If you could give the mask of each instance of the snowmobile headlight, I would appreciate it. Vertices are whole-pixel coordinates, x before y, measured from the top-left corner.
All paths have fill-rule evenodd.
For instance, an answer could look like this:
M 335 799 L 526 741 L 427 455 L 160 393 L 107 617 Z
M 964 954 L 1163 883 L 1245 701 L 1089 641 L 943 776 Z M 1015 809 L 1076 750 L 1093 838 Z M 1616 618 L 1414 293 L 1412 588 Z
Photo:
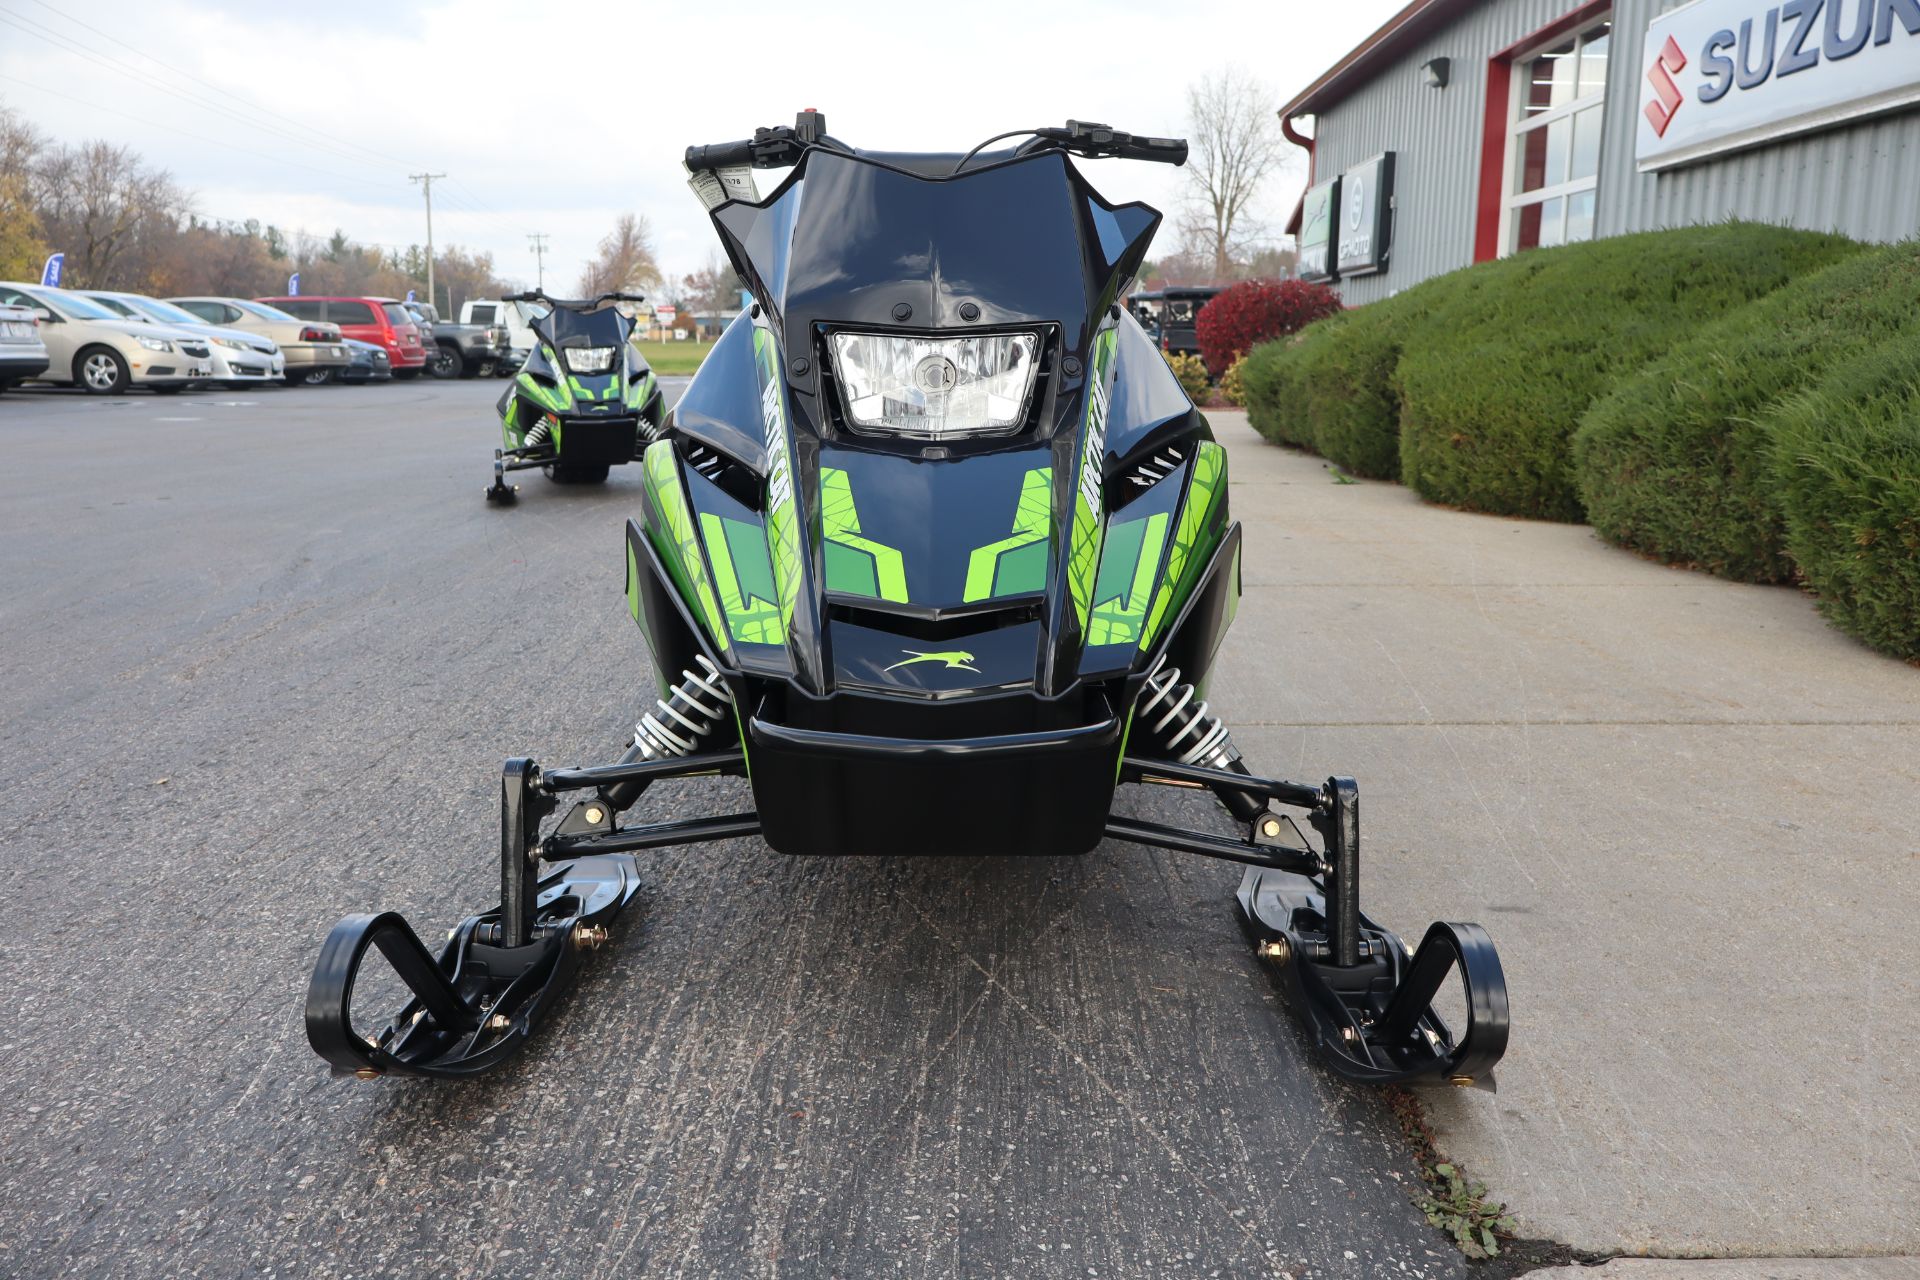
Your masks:
M 1011 430 L 1023 420 L 1034 380 L 1039 335 L 1030 333 L 938 338 L 843 332 L 832 334 L 831 350 L 835 376 L 841 387 L 848 416 L 854 428 L 928 438 L 946 438 Z
M 605 373 L 611 368 L 616 347 L 568 347 L 561 350 L 568 369 L 572 373 L 589 375 Z

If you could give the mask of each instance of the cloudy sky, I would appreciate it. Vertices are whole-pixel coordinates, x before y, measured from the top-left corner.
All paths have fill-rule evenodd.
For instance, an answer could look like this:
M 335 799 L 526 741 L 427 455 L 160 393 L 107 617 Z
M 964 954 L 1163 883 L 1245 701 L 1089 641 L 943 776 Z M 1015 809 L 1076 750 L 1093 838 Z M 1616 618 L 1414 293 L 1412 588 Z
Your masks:
M 1157 136 L 1184 131 L 1187 83 L 1233 61 L 1260 78 L 1278 106 L 1398 9 L 1402 0 L 1355 0 L 1317 6 L 1273 0 L 1124 0 L 1069 6 L 975 0 L 950 6 L 829 0 L 774 5 L 745 0 L 655 3 L 329 0 L 318 4 L 211 5 L 160 0 L 0 0 L 0 99 L 62 142 L 102 138 L 133 146 L 191 190 L 199 213 L 400 246 L 424 239 L 422 204 L 409 172 L 446 172 L 434 190 L 435 241 L 491 251 L 502 274 L 533 280 L 528 232 L 549 234 L 548 279 L 566 285 L 621 211 L 648 216 L 664 268 L 676 276 L 701 265 L 716 241 L 680 167 L 686 144 L 739 138 L 810 106 L 825 112 L 835 135 L 859 147 L 959 151 L 998 131 L 1082 117 Z M 1172 213 L 1184 175 L 1165 166 L 1102 161 L 1090 170 L 1110 198 L 1144 199 Z M 1300 161 L 1266 193 L 1263 213 L 1277 233 L 1305 175 Z

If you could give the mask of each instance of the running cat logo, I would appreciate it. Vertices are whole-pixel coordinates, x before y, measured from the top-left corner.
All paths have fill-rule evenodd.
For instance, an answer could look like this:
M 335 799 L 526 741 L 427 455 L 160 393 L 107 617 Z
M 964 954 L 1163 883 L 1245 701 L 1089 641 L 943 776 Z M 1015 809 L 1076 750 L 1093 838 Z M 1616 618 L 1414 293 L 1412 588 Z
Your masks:
M 1646 77 L 1654 89 L 1655 99 L 1646 103 L 1643 110 L 1657 137 L 1663 136 L 1684 99 L 1672 76 L 1687 67 L 1687 59 L 1674 38 L 1669 35 Z
M 899 668 L 930 662 L 943 662 L 945 670 L 961 670 L 979 674 L 979 669 L 971 665 L 974 656 L 968 651 L 952 651 L 922 652 L 910 650 L 903 650 L 909 657 L 884 669 L 886 673 Z

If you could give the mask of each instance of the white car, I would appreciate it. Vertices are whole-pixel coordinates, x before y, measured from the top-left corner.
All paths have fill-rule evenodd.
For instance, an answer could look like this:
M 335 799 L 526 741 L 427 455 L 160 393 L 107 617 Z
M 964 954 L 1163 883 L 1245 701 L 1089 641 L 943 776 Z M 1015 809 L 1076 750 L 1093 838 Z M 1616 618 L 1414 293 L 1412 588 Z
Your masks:
M 88 298 L 64 289 L 0 281 L 0 302 L 28 307 L 35 315 L 52 363 L 36 380 L 77 386 L 91 394 L 119 394 L 136 387 L 170 394 L 212 378 L 211 342 L 201 336 L 176 328 L 125 319 Z
M 26 307 L 14 305 L 0 305 L 0 392 L 20 381 L 37 377 L 46 370 L 50 362 L 48 350 L 40 334 L 36 315 Z
M 128 319 L 185 330 L 208 338 L 214 367 L 213 380 L 233 384 L 281 380 L 285 373 L 286 359 L 272 338 L 238 329 L 209 324 L 197 316 L 171 303 L 129 292 L 93 290 L 75 291 Z
M 288 385 L 318 385 L 331 381 L 352 362 L 338 325 L 304 321 L 280 309 L 238 297 L 198 296 L 167 299 L 202 323 L 247 331 L 274 340 L 287 366 L 285 380 Z

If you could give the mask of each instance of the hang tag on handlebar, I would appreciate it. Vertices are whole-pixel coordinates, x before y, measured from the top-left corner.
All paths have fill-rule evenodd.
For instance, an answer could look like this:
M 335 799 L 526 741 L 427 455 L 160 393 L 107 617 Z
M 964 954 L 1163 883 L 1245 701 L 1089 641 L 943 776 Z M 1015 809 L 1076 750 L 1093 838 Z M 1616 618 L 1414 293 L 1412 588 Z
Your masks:
M 688 184 L 707 210 L 711 211 L 729 199 L 757 203 L 759 198 L 751 166 L 734 166 L 689 174 Z

